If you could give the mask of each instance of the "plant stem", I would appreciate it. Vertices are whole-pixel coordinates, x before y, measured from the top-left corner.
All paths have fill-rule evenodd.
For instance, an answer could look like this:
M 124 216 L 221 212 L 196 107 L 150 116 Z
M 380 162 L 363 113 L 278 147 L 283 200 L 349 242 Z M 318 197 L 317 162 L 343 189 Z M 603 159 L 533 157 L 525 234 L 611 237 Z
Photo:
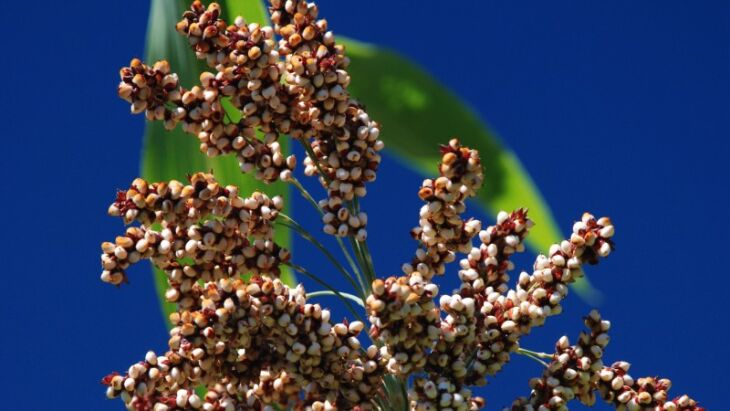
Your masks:
M 318 171 L 320 176 L 324 179 L 328 186 L 330 184 L 331 180 L 327 174 L 325 174 L 314 151 L 309 142 L 304 139 L 298 139 L 307 153 L 314 163 Z
M 404 380 L 399 379 L 398 382 L 401 388 L 401 392 L 403 404 L 403 410 L 405 411 L 409 411 L 408 391 L 407 388 L 407 380 L 408 379 Z
M 543 353 L 539 353 L 532 351 L 519 348 L 516 352 L 517 354 L 522 355 L 534 360 L 534 361 L 538 362 L 542 365 L 547 368 L 549 365 L 539 357 L 543 356 L 541 355 L 548 355 Z M 551 357 L 553 356 L 548 356 Z M 545 358 L 547 357 L 542 357 Z
M 319 284 L 324 287 L 331 291 L 341 299 L 350 312 L 354 315 L 356 319 L 364 323 L 366 323 L 363 317 L 357 311 L 347 298 L 340 292 L 318 277 L 300 266 L 290 262 L 284 263 L 293 269 L 298 272 L 308 277 Z
M 363 249 L 367 247 L 366 243 L 363 247 L 363 241 L 357 241 L 350 237 L 350 242 L 360 267 L 362 268 L 363 273 L 369 281 L 370 285 L 375 278 L 374 270 L 372 266 L 372 260 L 368 253 L 364 252 Z M 299 139 L 301 144 L 315 165 L 321 178 L 325 181 L 327 187 L 331 182 L 330 177 L 324 172 L 316 155 L 310 143 L 304 139 Z M 351 212 L 355 212 L 359 207 L 357 203 L 357 197 L 353 201 L 349 202 L 348 207 Z M 299 186 L 304 191 L 302 187 L 300 183 Z M 365 289 L 366 294 L 369 290 Z
M 370 287 L 366 285 L 363 279 L 363 274 L 361 274 L 362 270 L 353 259 L 346 247 L 344 243 L 340 237 L 336 237 L 336 240 L 339 245 L 352 269 L 356 276 L 361 287 L 361 292 L 364 296 L 369 294 L 369 289 Z
M 336 240 L 352 271 L 359 281 L 361 293 L 364 297 L 367 289 L 362 278 L 360 267 L 355 262 L 350 254 L 341 238 L 335 236 Z M 301 194 L 317 211 L 322 216 L 323 212 L 317 203 L 311 195 L 296 178 L 292 178 L 291 183 L 299 190 Z
M 352 259 L 340 237 L 335 236 L 338 242 L 360 283 L 363 297 L 371 292 L 370 287 L 376 276 L 371 253 L 365 240 L 360 241 L 351 236 L 348 237 L 354 257 L 357 261 L 357 265 Z M 395 402 L 389 402 L 380 398 L 376 399 L 377 405 L 383 410 L 396 410 L 400 408 L 407 411 L 409 406 L 407 390 L 407 382 L 391 376 L 386 376 L 383 381 L 383 387 L 386 393 L 386 397 L 391 398 Z M 308 141 L 300 139 L 301 144 L 315 165 L 322 180 L 326 182 L 326 187 L 330 185 L 331 180 L 321 167 L 320 163 Z M 301 193 L 318 211 L 322 216 L 323 212 L 314 199 L 298 180 L 292 178 L 292 183 Z M 360 206 L 356 196 L 353 200 L 345 203 L 351 214 L 355 215 L 359 214 Z M 342 297 L 342 293 L 336 293 L 330 286 L 324 286 Z M 363 275 L 367 281 L 367 288 L 363 279 Z M 324 291 L 319 295 L 325 295 Z M 397 401 L 400 396 L 401 400 Z
M 384 402 L 386 406 L 384 407 L 381 406 L 383 410 L 387 410 L 408 411 L 409 406 L 406 381 L 392 375 L 386 375 L 383 379 L 383 385 L 388 402 Z
M 353 277 L 329 251 L 324 245 L 320 242 L 298 223 L 286 214 L 280 213 L 279 216 L 284 219 L 287 223 L 278 223 L 293 230 L 320 250 L 327 258 L 340 272 L 350 283 L 355 291 L 359 294 L 361 299 L 365 299 L 362 283 L 358 284 Z
M 348 239 L 354 255 L 357 260 L 358 264 L 362 269 L 363 274 L 367 283 L 371 283 L 372 279 L 363 258 L 359 245 L 360 244 L 356 242 L 353 237 L 349 236 L 348 235 Z
M 374 281 L 376 277 L 375 272 L 374 266 L 371 254 L 366 240 L 359 241 L 359 240 L 355 242 L 358 244 L 363 261 L 368 272 L 369 272 L 370 282 Z M 356 215 L 360 213 L 359 199 L 355 196 L 351 203 L 352 210 Z
M 339 295 L 334 293 L 333 291 L 327 290 L 318 291 L 307 293 L 307 299 L 312 298 L 320 296 L 332 296 L 343 297 L 355 302 L 359 305 L 364 308 L 365 307 L 364 303 L 362 299 L 354 295 L 342 292 L 339 293 Z
M 524 353 L 532 355 L 541 358 L 549 359 L 553 359 L 554 356 L 551 354 L 540 352 L 535 351 L 523 348 L 519 347 L 521 348 L 518 348 L 517 352 L 521 354 Z
M 315 199 L 311 195 L 295 177 L 291 177 L 291 182 L 300 192 L 303 197 L 311 203 L 313 207 L 317 210 L 320 215 L 324 214 Z

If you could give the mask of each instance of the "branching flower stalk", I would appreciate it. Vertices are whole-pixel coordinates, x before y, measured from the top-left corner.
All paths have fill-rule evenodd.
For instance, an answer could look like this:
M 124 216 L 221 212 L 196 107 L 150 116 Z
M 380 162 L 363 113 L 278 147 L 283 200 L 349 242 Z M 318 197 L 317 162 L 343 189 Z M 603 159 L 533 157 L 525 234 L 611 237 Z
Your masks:
M 466 216 L 466 200 L 475 196 L 485 179 L 479 153 L 453 139 L 442 147 L 437 177 L 425 179 L 417 194 L 424 202 L 413 235 L 416 251 L 397 276 L 378 277 L 366 240 L 368 217 L 358 199 L 366 195 L 366 184 L 374 181 L 381 158 L 380 127 L 349 93 L 348 58 L 313 3 L 301 0 L 270 0 L 272 28 L 248 23 L 240 16 L 231 25 L 222 20 L 219 4 L 194 1 L 175 28 L 213 71 L 200 74 L 200 84 L 184 89 L 166 61 L 148 65 L 136 59 L 120 70 L 119 96 L 130 103 L 133 113 L 145 113 L 149 121 L 162 121 L 168 130 L 178 126 L 199 139 L 201 151 L 207 156 L 236 155 L 242 172 L 266 183 L 289 182 L 322 217 L 322 232 L 336 237 L 342 256 L 330 250 L 293 218 L 282 213 L 283 199 L 260 192 L 240 193 L 236 186 L 221 186 L 213 174 L 195 173 L 186 182 L 134 180 L 128 189 L 118 193 L 108 212 L 130 226 L 112 242 L 102 243 L 102 281 L 118 286 L 126 283 L 128 267 L 146 258 L 166 274 L 166 300 L 175 305 L 167 353 L 150 353 L 122 374 L 113 373 L 103 378 L 109 398 L 121 398 L 128 409 L 138 411 L 202 410 L 207 411 L 269 410 L 478 410 L 486 407 L 486 400 L 473 394 L 472 387 L 487 384 L 509 361 L 512 353 L 529 356 L 544 365 L 543 375 L 530 381 L 531 394 L 504 409 L 516 411 L 565 410 L 572 399 L 593 406 L 597 394 L 618 410 L 695 411 L 704 410 L 686 395 L 669 399 L 669 379 L 629 377 L 627 362 L 602 363 L 610 324 L 594 311 L 585 319 L 588 329 L 573 346 L 562 337 L 551 355 L 520 347 L 520 339 L 560 311 L 570 284 L 583 275 L 583 265 L 597 263 L 614 249 L 612 221 L 586 213 L 574 226 L 570 238 L 552 246 L 546 255 L 538 255 L 531 272 L 521 272 L 511 288 L 512 255 L 522 251 L 532 223 L 525 208 L 497 214 L 496 224 L 483 229 L 480 221 Z M 339 291 L 328 283 L 332 274 L 313 273 L 296 263 L 290 252 L 274 241 L 274 231 L 288 228 L 308 241 L 332 264 L 332 273 L 346 278 L 353 290 Z M 297 141 L 305 151 L 304 175 L 317 177 L 326 194 L 318 202 L 293 175 L 297 159 L 283 152 L 279 140 L 284 135 Z M 325 289 L 307 293 L 301 284 L 292 288 L 279 279 L 283 265 L 304 274 Z M 309 300 L 324 297 L 341 298 L 355 320 L 336 321 L 329 310 Z M 458 258 L 459 289 L 441 295 L 435 280 Z M 241 113 L 226 113 L 228 103 Z M 371 344 L 360 333 L 367 328 Z

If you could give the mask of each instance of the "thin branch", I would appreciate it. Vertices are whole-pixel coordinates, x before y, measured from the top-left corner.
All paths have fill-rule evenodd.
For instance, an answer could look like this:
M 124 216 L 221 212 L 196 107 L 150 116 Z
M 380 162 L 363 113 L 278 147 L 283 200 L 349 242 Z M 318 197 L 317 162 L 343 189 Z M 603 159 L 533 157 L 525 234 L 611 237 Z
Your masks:
M 364 298 L 364 287 L 356 282 L 351 273 L 349 273 L 335 257 L 330 253 L 328 249 L 305 229 L 298 223 L 286 214 L 281 213 L 278 215 L 286 221 L 286 223 L 276 222 L 293 230 L 320 250 L 327 258 L 340 272 L 350 283 L 355 291 L 359 293 L 361 298 Z
M 386 398 L 392 399 L 396 399 L 396 395 L 400 390 L 394 386 L 394 377 L 391 375 L 386 375 L 383 379 L 383 387 L 386 392 Z M 388 403 L 384 401 L 381 409 L 391 411 L 394 407 L 392 402 Z
M 362 299 L 354 295 L 342 292 L 339 293 L 339 295 L 334 293 L 333 291 L 327 290 L 321 290 L 319 291 L 315 291 L 307 294 L 307 298 L 314 298 L 320 296 L 330 296 L 343 297 L 349 299 L 364 308 L 366 308 Z
M 327 174 L 325 174 L 320 164 L 319 160 L 313 150 L 310 143 L 303 138 L 298 139 L 305 150 L 314 163 L 321 177 L 324 179 L 328 186 L 331 182 L 331 180 Z
M 303 197 L 312 204 L 313 207 L 317 210 L 320 215 L 323 215 L 323 212 L 316 201 L 311 195 L 303 186 L 299 180 L 292 176 L 291 182 L 300 192 Z
M 363 273 L 369 280 L 370 285 L 375 278 L 374 272 L 368 264 L 368 257 L 365 256 L 359 246 L 359 242 L 357 242 L 350 236 L 350 240 L 355 256 L 359 263 L 359 265 L 362 269 Z M 327 174 L 325 174 L 316 155 L 308 141 L 304 139 L 300 139 L 298 140 L 314 163 L 320 176 L 324 179 L 328 187 L 331 182 L 331 180 Z M 338 242 L 344 249 L 344 245 L 338 237 Z M 352 212 L 354 209 L 354 205 L 350 206 Z M 306 192 L 300 184 L 299 185 L 305 193 Z M 370 289 L 368 286 L 367 290 L 364 288 L 365 292 Z M 319 209 L 318 204 L 317 207 Z
M 547 368 L 549 365 L 537 356 L 532 354 L 529 350 L 525 350 L 519 349 L 515 351 L 517 354 L 522 355 L 535 361 Z
M 362 293 L 364 295 L 367 289 L 361 275 L 361 268 L 355 262 L 346 247 L 344 243 L 340 237 L 334 236 L 351 269 L 355 276 L 357 277 L 361 287 Z M 317 211 L 321 215 L 325 214 L 311 195 L 296 178 L 292 178 L 291 183 L 299 190 L 301 194 Z
M 284 264 L 298 272 L 308 277 L 322 286 L 327 289 L 331 291 L 341 299 L 350 312 L 354 315 L 356 319 L 364 323 L 366 323 L 363 317 L 357 311 L 347 298 L 340 292 L 334 288 L 326 282 L 302 267 L 293 263 L 289 262 Z
M 527 349 L 521 347 L 519 348 L 518 349 L 518 353 L 526 353 L 535 356 L 539 358 L 552 359 L 553 359 L 555 355 L 542 352 L 539 352 Z
M 372 255 L 369 249 L 369 247 L 366 240 L 364 240 L 359 242 L 368 266 L 369 271 L 371 272 L 372 280 L 375 280 L 376 275 L 372 258 Z
M 401 388 L 402 399 L 403 403 L 403 410 L 405 411 L 409 411 L 408 391 L 407 388 L 407 379 L 405 380 L 399 379 L 398 382 Z
M 360 243 L 355 240 L 353 236 L 347 236 L 348 239 L 353 250 L 353 253 L 359 264 L 359 265 L 363 270 L 363 274 L 367 280 L 368 284 L 372 284 L 374 277 L 371 273 L 367 265 L 366 260 L 360 247 Z M 370 291 L 370 287 L 367 287 L 366 293 Z
M 366 240 L 361 240 L 363 241 L 356 240 L 356 242 L 360 251 L 365 267 L 369 273 L 370 282 L 374 281 L 376 277 L 374 266 L 371 254 Z M 356 196 L 351 203 L 351 211 L 358 215 L 360 212 L 359 200 Z

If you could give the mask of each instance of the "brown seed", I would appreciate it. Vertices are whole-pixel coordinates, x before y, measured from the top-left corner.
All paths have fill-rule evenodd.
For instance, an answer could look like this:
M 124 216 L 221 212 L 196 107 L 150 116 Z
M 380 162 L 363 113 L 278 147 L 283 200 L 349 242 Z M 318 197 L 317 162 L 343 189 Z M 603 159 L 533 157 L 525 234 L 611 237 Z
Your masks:
M 418 194 L 419 198 L 420 198 L 424 201 L 428 201 L 429 199 L 433 197 L 434 193 L 432 189 L 429 187 L 423 187 L 419 190 Z
M 447 153 L 443 156 L 442 161 L 444 165 L 451 165 L 457 158 L 456 154 L 452 153 L 454 152 L 451 152 Z
M 383 294 L 385 291 L 385 285 L 382 279 L 375 279 L 377 280 L 373 281 L 372 286 L 373 294 L 378 296 Z
M 638 399 L 637 397 L 639 403 L 644 404 L 649 404 L 652 400 L 652 395 L 645 391 L 640 393 L 639 392 Z
M 119 246 L 123 247 L 124 248 L 130 248 L 134 245 L 134 241 L 130 238 L 125 236 L 117 236 L 115 240 L 115 243 Z
M 420 299 L 420 296 L 418 294 L 414 293 L 410 293 L 407 298 L 406 301 L 408 304 L 412 304 L 416 302 Z
M 297 47 L 302 41 L 302 36 L 297 33 L 293 33 L 288 39 L 289 44 L 293 47 Z
M 103 242 L 101 245 L 102 251 L 107 254 L 113 254 L 116 247 L 114 243 L 108 242 Z
M 316 34 L 316 33 L 315 29 L 311 26 L 306 26 L 308 27 L 305 27 L 302 33 L 303 38 L 307 41 L 309 41 L 313 39 Z
M 257 60 L 261 55 L 262 54 L 261 49 L 257 46 L 255 46 L 250 49 L 249 50 L 247 54 L 249 58 L 253 60 Z

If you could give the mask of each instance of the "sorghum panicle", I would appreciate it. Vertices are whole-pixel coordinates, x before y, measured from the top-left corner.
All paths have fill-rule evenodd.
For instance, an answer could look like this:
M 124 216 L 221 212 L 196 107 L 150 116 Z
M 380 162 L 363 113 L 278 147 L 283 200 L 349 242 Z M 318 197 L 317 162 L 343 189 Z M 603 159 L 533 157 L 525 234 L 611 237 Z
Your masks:
M 479 307 L 479 317 L 477 323 L 477 347 L 471 369 L 466 378 L 467 383 L 484 384 L 486 376 L 496 374 L 509 359 L 510 353 L 519 348 L 519 339 L 530 332 L 533 327 L 542 325 L 547 317 L 561 313 L 560 301 L 568 294 L 568 285 L 573 282 L 582 275 L 582 265 L 587 262 L 595 263 L 595 255 L 608 256 L 614 244 L 609 240 L 613 235 L 613 227 L 607 218 L 596 219 L 591 215 L 586 213 L 581 221 L 575 224 L 571 239 L 551 246 L 548 256 L 539 255 L 535 261 L 533 273 L 521 272 L 515 289 L 502 293 L 488 287 L 479 297 L 482 301 Z
M 520 348 L 520 339 L 562 309 L 560 304 L 585 264 L 594 264 L 614 250 L 612 221 L 586 213 L 574 226 L 570 238 L 551 246 L 547 255 L 538 255 L 531 273 L 523 272 L 510 289 L 511 255 L 521 251 L 532 224 L 526 209 L 498 213 L 496 223 L 483 230 L 481 221 L 465 217 L 467 199 L 475 197 L 484 179 L 479 153 L 454 139 L 442 148 L 437 177 L 424 180 L 417 194 L 424 202 L 412 235 L 418 244 L 413 258 L 402 266 L 402 275 L 362 282 L 361 293 L 370 324 L 369 334 L 375 344 L 364 347 L 359 339 L 366 324 L 360 321 L 333 321 L 330 311 L 308 301 L 303 285 L 290 288 L 279 279 L 283 265 L 290 264 L 290 252 L 274 242 L 274 226 L 283 208 L 283 199 L 258 192 L 242 197 L 237 187 L 220 185 L 212 174 L 198 173 L 189 176 L 189 184 L 173 181 L 151 183 L 137 178 L 126 191 L 120 191 L 108 212 L 130 225 L 122 236 L 102 244 L 102 281 L 118 286 L 126 282 L 128 267 L 146 258 L 165 273 L 168 286 L 164 297 L 177 308 L 170 316 L 169 350 L 161 356 L 151 352 L 123 374 L 112 373 L 103 379 L 109 398 L 121 397 L 128 409 L 136 411 L 204 410 L 219 411 L 293 409 L 315 411 L 389 409 L 395 386 L 413 382 L 401 402 L 412 410 L 472 411 L 484 408 L 487 401 L 472 394 L 471 387 L 483 385 L 509 361 L 511 354 L 537 354 Z M 366 195 L 366 183 L 374 181 L 381 158 L 380 127 L 349 93 L 348 57 L 318 12 L 316 4 L 302 0 L 270 0 L 272 28 L 247 22 L 239 16 L 232 25 L 223 21 L 219 4 L 195 1 L 176 26 L 197 56 L 213 70 L 200 74 L 200 83 L 186 90 L 164 60 L 149 66 L 136 59 L 120 70 L 119 96 L 131 104 L 131 110 L 172 129 L 178 125 L 199 139 L 201 151 L 211 157 L 234 154 L 243 171 L 266 183 L 289 181 L 309 195 L 292 175 L 297 160 L 283 153 L 279 138 L 286 134 L 305 148 L 304 175 L 317 176 L 328 194 L 317 204 L 325 233 L 350 238 L 361 253 L 357 271 L 365 272 L 368 215 L 360 210 L 357 199 Z M 628 363 L 618 362 L 607 368 L 602 361 L 610 324 L 594 311 L 584 320 L 589 331 L 581 334 L 576 346 L 561 337 L 542 376 L 531 380 L 532 396 L 516 400 L 508 411 L 565 410 L 573 398 L 592 406 L 596 392 L 619 411 L 705 411 L 686 395 L 668 401 L 669 379 L 629 377 Z M 435 277 L 446 274 L 447 265 L 459 258 L 459 289 L 440 297 Z M 241 113 L 226 112 L 228 103 Z
M 294 156 L 285 157 L 278 142 L 279 134 L 288 134 L 312 148 L 305 161 L 307 175 L 321 174 L 320 179 L 328 191 L 328 198 L 322 203 L 325 232 L 339 236 L 354 236 L 362 241 L 366 236 L 366 216 L 362 211 L 354 215 L 340 211 L 349 202 L 366 194 L 365 183 L 374 181 L 381 158 L 378 152 L 383 148 L 379 126 L 348 93 L 349 75 L 346 70 L 348 62 L 342 46 L 336 44 L 325 20 L 317 20 L 317 7 L 312 3 L 271 1 L 273 28 L 247 23 L 240 17 L 230 26 L 220 18 L 220 6 L 212 2 L 207 8 L 196 0 L 177 25 L 177 31 L 186 36 L 195 53 L 218 73 L 201 73 L 199 85 L 187 90 L 179 86 L 178 77 L 171 73 L 167 62 L 158 62 L 151 68 L 135 59 L 130 66 L 122 69 L 119 95 L 131 103 L 133 113 L 146 112 L 149 120 L 162 120 L 169 130 L 182 121 L 184 130 L 199 137 L 201 150 L 211 157 L 232 153 L 236 154 L 243 172 L 254 172 L 255 177 L 266 182 L 289 179 L 296 162 Z M 241 121 L 235 122 L 227 117 L 223 104 L 224 98 L 241 112 Z M 273 39 L 274 31 L 282 37 L 278 47 Z M 257 130 L 263 134 L 263 139 L 257 138 Z
M 623 361 L 617 362 L 609 367 L 605 366 L 602 359 L 609 340 L 607 333 L 610 328 L 610 322 L 601 319 L 600 313 L 594 310 L 584 319 L 589 332 L 580 333 L 578 344 L 571 346 L 566 336 L 561 337 L 556 344 L 556 350 L 542 377 L 530 380 L 532 391 L 530 398 L 520 398 L 503 411 L 529 411 L 568 410 L 567 403 L 575 399 L 588 406 L 593 406 L 596 400 L 595 393 L 599 392 L 603 399 L 620 411 L 705 411 L 697 403 L 686 395 L 669 400 L 667 392 L 672 384 L 669 380 L 652 377 L 641 378 L 635 381 L 628 373 L 629 364 Z
M 463 286 L 462 294 L 481 294 L 485 289 L 490 288 L 499 293 L 505 293 L 508 288 L 509 277 L 508 272 L 514 269 L 514 265 L 510 260 L 510 256 L 515 253 L 524 251 L 524 239 L 534 223 L 528 218 L 526 209 L 518 209 L 511 213 L 499 212 L 497 216 L 497 224 L 489 227 L 479 233 L 480 246 L 471 249 L 468 253 L 466 259 L 462 259 L 459 274 Z
M 343 46 L 336 43 L 333 33 L 329 31 L 327 21 L 319 18 L 317 5 L 301 0 L 272 0 L 270 9 L 275 31 L 281 38 L 278 50 L 280 55 L 285 57 L 285 65 L 287 90 L 292 101 L 292 137 L 307 140 L 311 145 L 314 158 L 308 155 L 304 162 L 306 175 L 321 174 L 319 178 L 328 191 L 328 198 L 322 201 L 321 206 L 325 213 L 324 217 L 325 231 L 330 234 L 341 236 L 353 235 L 364 240 L 366 220 L 364 213 L 355 216 L 343 210 L 345 203 L 366 194 L 365 183 L 374 181 L 381 158 L 378 152 L 384 147 L 379 137 L 380 129 L 360 104 L 351 98 L 347 89 L 351 79 L 346 69 L 349 63 Z
M 143 259 L 149 259 L 167 273 L 171 286 L 167 296 L 170 302 L 186 303 L 184 298 L 198 280 L 209 281 L 224 277 L 231 277 L 245 272 L 276 277 L 280 274 L 279 264 L 289 259 L 289 252 L 274 243 L 272 224 L 284 204 L 280 197 L 271 198 L 257 191 L 247 198 L 238 197 L 238 190 L 235 186 L 221 187 L 211 174 L 198 173 L 191 176 L 189 186 L 176 181 L 150 184 L 142 179 L 136 179 L 126 192 L 120 192 L 108 211 L 110 215 L 122 217 L 125 223 L 139 222 L 140 226 L 127 228 L 125 235 L 117 237 L 114 243 L 109 242 L 102 244 L 103 281 L 118 285 L 126 280 L 125 268 Z M 193 264 L 183 265 L 179 261 L 186 258 L 191 259 Z M 161 231 L 154 230 L 153 224 L 161 224 Z
M 471 237 L 476 235 L 481 223 L 475 220 L 464 222 L 459 216 L 464 210 L 463 197 L 474 194 L 474 185 L 453 183 L 461 180 L 458 173 L 445 178 L 454 148 L 463 150 L 454 140 L 444 154 L 439 170 L 442 175 L 434 184 L 428 179 L 418 194 L 427 201 L 437 194 L 443 202 L 430 202 L 421 212 L 421 226 L 413 231 L 422 245 L 447 252 L 443 262 L 453 261 L 455 252 L 469 253 L 461 264 L 462 287 L 453 294 L 440 297 L 440 310 L 432 302 L 439 289 L 428 281 L 429 293 L 414 294 L 410 302 L 404 290 L 416 289 L 444 269 L 442 263 L 435 265 L 422 264 L 420 270 L 406 271 L 410 276 L 395 278 L 373 284 L 373 294 L 368 300 L 374 332 L 389 349 L 389 372 L 408 374 L 425 369 L 430 378 L 419 381 L 411 395 L 413 407 L 417 409 L 449 408 L 455 391 L 464 400 L 460 407 L 475 408 L 480 399 L 471 400 L 465 387 L 484 384 L 486 376 L 496 374 L 519 347 L 518 338 L 529 333 L 532 327 L 542 325 L 546 317 L 560 312 L 560 302 L 567 293 L 567 285 L 582 275 L 581 264 L 597 262 L 598 256 L 606 257 L 612 249 L 613 226 L 607 218 L 597 219 L 586 213 L 581 222 L 576 223 L 570 240 L 552 246 L 549 256 L 538 256 L 532 276 L 522 272 L 515 290 L 507 290 L 508 272 L 512 267 L 508 256 L 523 249 L 522 242 L 532 222 L 528 219 L 526 210 L 498 213 L 498 224 L 478 233 L 483 246 L 471 250 Z M 452 385 L 441 394 L 424 388 L 443 385 L 444 378 Z M 478 155 L 465 148 L 471 154 L 462 156 L 478 164 Z M 453 241 L 455 233 L 463 233 L 467 241 Z M 442 217 L 441 210 L 455 210 L 446 218 Z M 465 181 L 482 181 L 480 175 Z M 438 191 L 442 187 L 451 187 L 452 190 Z M 470 223 L 477 230 L 466 230 Z M 449 192 L 462 194 L 449 196 Z M 384 297 L 378 298 L 380 289 Z
M 263 405 L 296 403 L 308 410 L 370 408 L 369 400 L 380 386 L 379 351 L 374 345 L 363 350 L 357 336 L 364 326 L 361 322 L 332 323 L 329 312 L 318 305 L 307 303 L 303 287 L 291 289 L 277 279 L 255 277 L 249 281 L 225 278 L 200 285 L 196 283 L 197 296 L 192 305 L 171 315 L 170 350 L 161 357 L 149 352 L 144 362 L 132 365 L 126 375 L 110 375 L 105 382 L 110 385 L 106 394 L 111 398 L 119 396 L 131 410 L 202 409 L 206 410 L 261 409 Z M 208 387 L 209 393 L 201 400 L 193 391 L 198 386 Z M 176 398 L 170 409 L 166 398 Z M 233 407 L 221 406 L 221 400 Z M 304 390 L 304 399 L 299 397 Z
M 223 95 L 228 89 L 220 74 L 216 77 L 211 73 L 203 73 L 200 77 L 201 84 L 189 90 L 179 86 L 176 74 L 169 74 L 169 64 L 165 61 L 158 62 L 151 68 L 135 58 L 131 64 L 120 71 L 121 82 L 118 89 L 120 96 L 131 103 L 133 113 L 145 111 L 148 119 L 164 121 L 166 129 L 175 128 L 178 123 L 182 123 L 183 130 L 198 137 L 201 151 L 212 157 L 232 153 L 237 156 L 242 172 L 249 172 L 255 169 L 254 177 L 263 181 L 270 182 L 289 177 L 295 164 L 294 156 L 284 157 L 278 139 L 278 134 L 271 132 L 264 134 L 264 139 L 259 141 L 255 131 L 269 129 L 262 124 L 253 124 L 261 127 L 257 128 L 250 124 L 251 120 L 242 120 L 236 123 L 227 120 L 222 103 Z
M 597 311 L 592 311 L 589 316 L 584 319 L 590 333 L 581 333 L 578 344 L 571 346 L 566 336 L 561 337 L 556 344 L 556 350 L 549 365 L 545 369 L 542 377 L 531 379 L 530 384 L 532 391 L 530 398 L 521 398 L 515 401 L 511 408 L 506 408 L 505 411 L 554 410 L 567 410 L 566 404 L 574 398 L 589 406 L 595 403 L 594 391 L 598 380 L 598 373 L 603 367 L 602 356 L 609 339 L 607 333 L 610 327 L 610 322 L 601 319 Z
M 465 199 L 474 196 L 483 179 L 481 163 L 477 152 L 461 146 L 456 139 L 442 148 L 443 157 L 439 168 L 440 176 L 434 180 L 426 179 L 418 195 L 427 203 L 421 208 L 419 226 L 411 232 L 420 245 L 413 260 L 403 266 L 404 275 L 375 281 L 372 286 L 373 293 L 366 299 L 372 325 L 371 334 L 376 337 L 387 347 L 390 357 L 388 366 L 391 374 L 406 375 L 422 370 L 428 360 L 428 352 L 439 338 L 440 313 L 434 302 L 439 287 L 432 282 L 433 276 L 444 274 L 445 264 L 454 260 L 456 252 L 471 248 L 471 239 L 479 232 L 480 222 L 476 220 L 463 221 L 461 216 L 465 210 Z

